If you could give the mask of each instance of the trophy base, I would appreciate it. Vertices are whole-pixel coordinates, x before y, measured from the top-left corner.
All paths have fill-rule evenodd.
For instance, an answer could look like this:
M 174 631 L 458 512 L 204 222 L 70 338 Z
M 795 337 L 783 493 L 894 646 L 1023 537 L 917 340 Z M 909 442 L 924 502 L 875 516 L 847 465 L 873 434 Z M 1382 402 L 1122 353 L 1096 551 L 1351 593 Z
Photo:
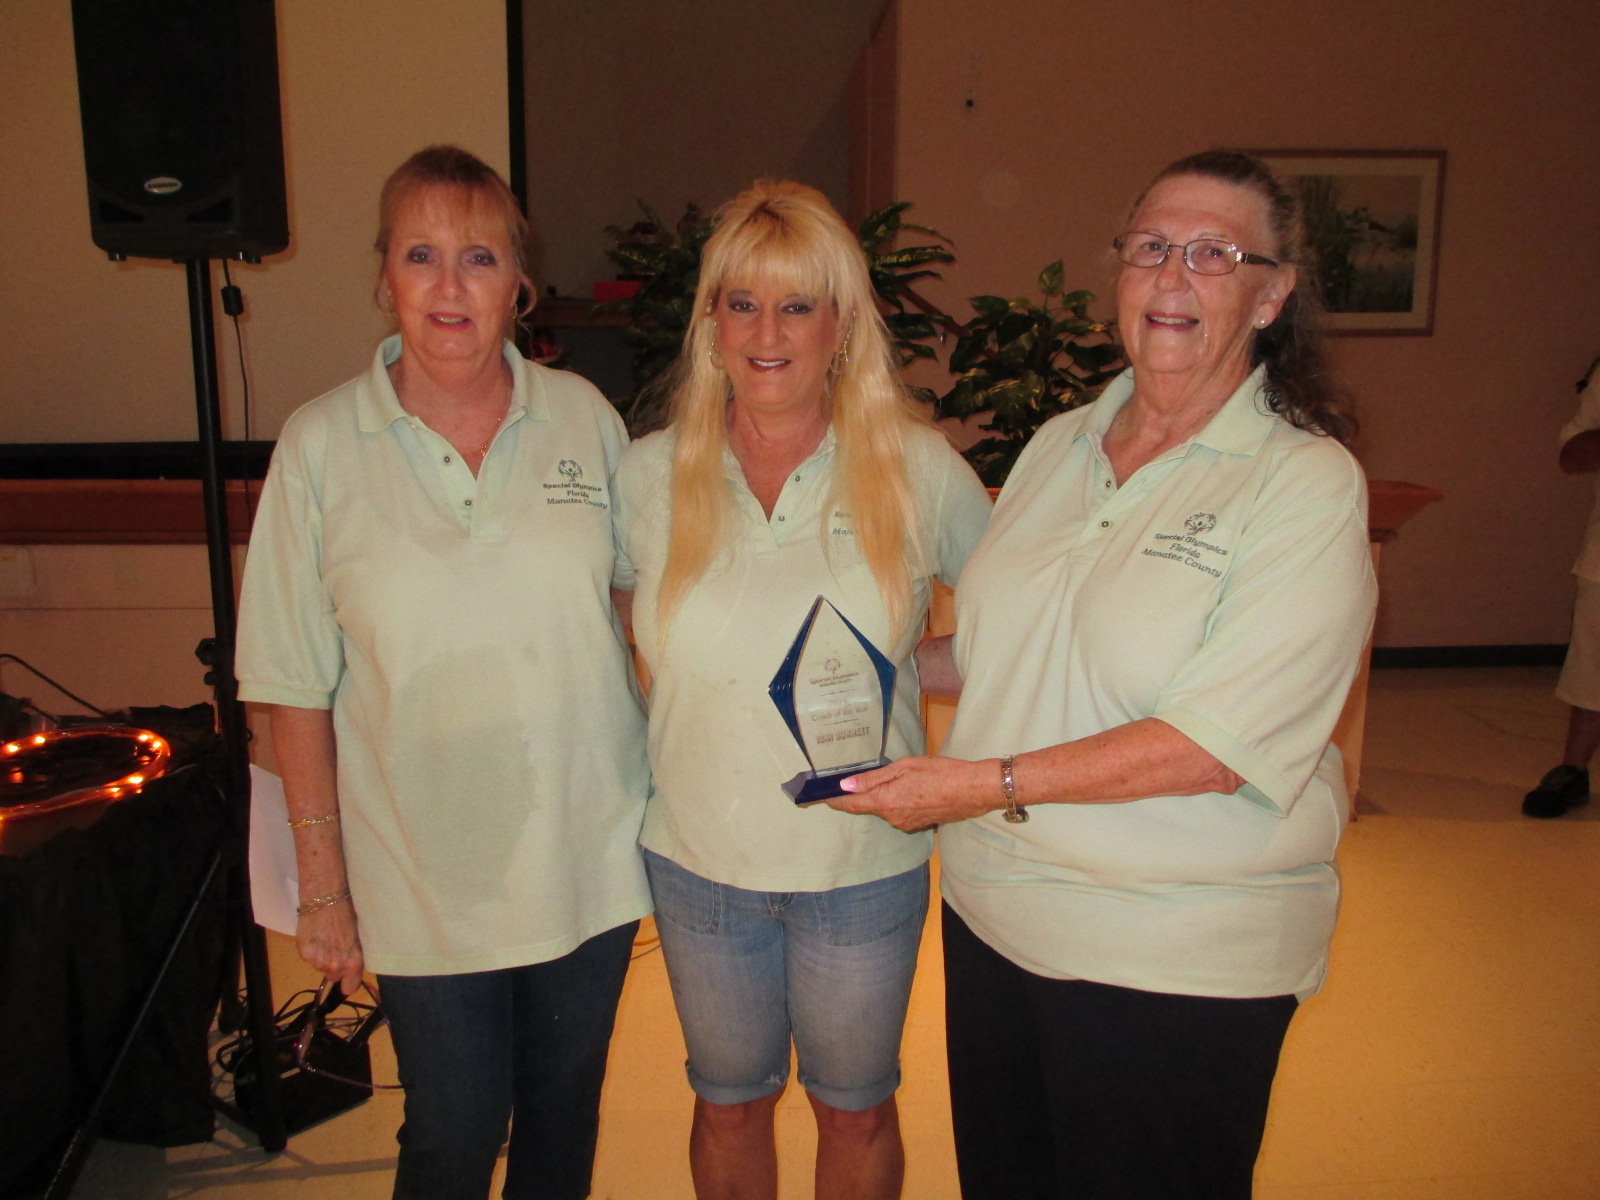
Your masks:
M 841 785 L 844 780 L 858 774 L 889 765 L 893 760 L 886 758 L 855 764 L 834 772 L 801 772 L 781 786 L 783 791 L 790 796 L 796 805 L 802 807 L 847 794 Z

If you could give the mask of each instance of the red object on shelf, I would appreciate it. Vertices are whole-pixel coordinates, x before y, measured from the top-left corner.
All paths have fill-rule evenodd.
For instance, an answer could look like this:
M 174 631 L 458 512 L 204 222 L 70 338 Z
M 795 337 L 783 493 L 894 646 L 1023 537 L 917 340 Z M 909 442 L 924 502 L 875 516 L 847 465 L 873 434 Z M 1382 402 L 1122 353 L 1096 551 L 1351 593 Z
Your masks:
M 1371 541 L 1386 542 L 1394 539 L 1402 526 L 1426 506 L 1444 500 L 1443 492 L 1433 488 L 1399 481 L 1369 480 L 1369 530 Z
M 641 280 L 607 280 L 594 282 L 592 286 L 592 295 L 594 302 L 601 303 L 628 299 L 634 296 L 641 288 Z

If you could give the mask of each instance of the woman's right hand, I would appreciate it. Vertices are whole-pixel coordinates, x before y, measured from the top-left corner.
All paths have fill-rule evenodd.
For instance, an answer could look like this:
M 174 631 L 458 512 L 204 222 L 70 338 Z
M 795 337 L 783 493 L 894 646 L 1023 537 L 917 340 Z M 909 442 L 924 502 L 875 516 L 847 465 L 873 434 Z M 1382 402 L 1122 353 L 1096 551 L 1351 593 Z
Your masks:
M 364 961 L 354 908 L 349 900 L 302 915 L 297 921 L 296 940 L 298 952 L 307 963 L 326 977 L 336 980 L 347 995 L 351 994 L 362 984 Z
M 344 861 L 336 776 L 336 745 L 331 711 L 278 704 L 270 709 L 271 730 L 295 842 L 296 859 L 303 901 L 342 894 L 344 898 L 299 916 L 296 929 L 297 950 L 304 960 L 328 978 L 337 979 L 347 995 L 361 984 L 364 962 L 354 906 L 348 895 L 348 877 Z

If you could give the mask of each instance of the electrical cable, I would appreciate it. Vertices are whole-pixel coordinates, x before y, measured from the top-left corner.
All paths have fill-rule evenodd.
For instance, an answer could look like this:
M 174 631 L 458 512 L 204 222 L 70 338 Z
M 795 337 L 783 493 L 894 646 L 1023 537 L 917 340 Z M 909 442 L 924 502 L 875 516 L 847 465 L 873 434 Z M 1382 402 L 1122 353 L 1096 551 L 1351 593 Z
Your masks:
M 653 936 L 641 933 L 634 940 L 630 957 L 630 962 L 639 960 L 660 949 L 660 939 L 659 934 Z
M 232 282 L 228 258 L 221 259 L 225 284 L 221 291 L 224 313 L 231 319 L 235 340 L 242 389 L 243 447 L 239 474 L 243 482 L 246 514 L 251 512 L 252 483 L 249 457 L 252 432 L 251 392 L 242 340 L 240 317 L 243 312 L 243 299 L 241 290 Z
M 0 660 L 9 660 L 16 663 L 77 704 L 104 718 L 109 718 L 109 713 L 81 698 L 18 656 L 8 653 L 0 653 Z
M 316 1003 L 316 989 L 304 989 L 289 997 L 276 1011 L 273 1019 L 279 1043 L 292 1042 L 293 1033 Z M 355 1032 L 371 1015 L 375 1006 L 346 998 L 323 1019 L 322 1027 L 344 1039 L 347 1034 Z M 247 1031 L 219 1042 L 213 1049 L 212 1064 L 216 1071 L 233 1077 L 250 1052 L 250 1037 Z M 353 1011 L 353 1015 L 338 1017 L 332 1015 L 345 1007 Z

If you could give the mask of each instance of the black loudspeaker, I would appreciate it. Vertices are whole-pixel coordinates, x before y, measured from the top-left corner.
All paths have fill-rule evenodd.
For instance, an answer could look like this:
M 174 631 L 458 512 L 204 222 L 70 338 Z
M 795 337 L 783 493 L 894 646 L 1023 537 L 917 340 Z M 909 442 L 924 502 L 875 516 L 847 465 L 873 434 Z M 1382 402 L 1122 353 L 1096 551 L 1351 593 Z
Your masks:
M 114 258 L 129 256 L 182 260 L 229 257 L 257 258 L 284 250 L 289 243 L 278 82 L 274 0 L 71 0 L 92 238 Z

